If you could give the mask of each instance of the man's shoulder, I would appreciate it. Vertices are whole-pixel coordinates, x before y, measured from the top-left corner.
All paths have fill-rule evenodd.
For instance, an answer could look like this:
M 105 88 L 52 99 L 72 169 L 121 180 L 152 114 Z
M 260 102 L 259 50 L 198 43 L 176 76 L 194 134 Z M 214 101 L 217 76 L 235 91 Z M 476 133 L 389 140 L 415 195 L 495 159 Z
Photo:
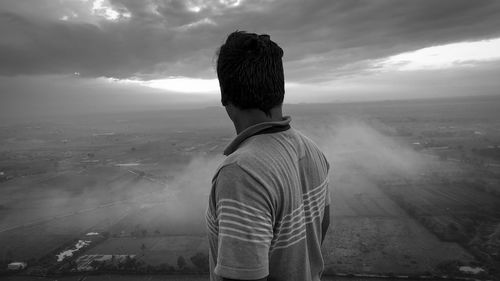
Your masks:
M 240 153 L 235 152 L 230 155 L 224 159 L 224 160 L 217 168 L 212 179 L 212 182 L 214 182 L 218 176 L 221 172 L 221 171 L 230 172 L 234 173 L 237 172 L 243 173 L 243 169 L 240 165 L 240 163 L 246 156 L 241 153 Z
M 213 183 L 221 172 L 229 173 L 235 176 L 253 175 L 255 172 L 255 170 L 260 170 L 260 166 L 264 165 L 267 161 L 263 158 L 270 156 L 263 149 L 259 149 L 253 144 L 249 145 L 245 145 L 239 148 L 234 152 L 227 156 L 217 169 L 212 179 Z
M 330 167 L 330 163 L 329 163 L 325 154 L 322 148 L 318 144 L 305 134 L 297 130 L 295 130 L 295 135 L 296 133 L 297 138 L 299 138 L 305 149 L 311 152 L 309 153 L 315 155 L 312 157 L 318 161 L 321 161 L 326 167 L 327 171 Z
M 314 141 L 308 136 L 304 133 L 299 130 L 296 130 L 295 128 L 294 133 L 295 137 L 301 140 L 301 142 L 308 146 L 312 147 L 318 150 L 320 150 L 320 149 L 316 142 Z

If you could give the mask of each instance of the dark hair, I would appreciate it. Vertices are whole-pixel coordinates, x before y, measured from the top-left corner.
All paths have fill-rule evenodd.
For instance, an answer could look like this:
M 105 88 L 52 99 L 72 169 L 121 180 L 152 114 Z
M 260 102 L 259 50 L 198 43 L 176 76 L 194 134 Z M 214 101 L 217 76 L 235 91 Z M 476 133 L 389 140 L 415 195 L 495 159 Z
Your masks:
M 225 106 L 230 102 L 237 107 L 241 109 L 246 109 L 255 108 L 259 109 L 270 116 L 270 109 L 283 103 L 284 95 L 284 76 L 282 60 L 283 50 L 274 42 L 270 40 L 270 36 L 266 34 L 258 35 L 254 33 L 248 33 L 244 31 L 235 31 L 229 35 L 226 41 L 220 48 L 218 52 L 217 63 L 217 71 L 221 92 L 221 102 Z

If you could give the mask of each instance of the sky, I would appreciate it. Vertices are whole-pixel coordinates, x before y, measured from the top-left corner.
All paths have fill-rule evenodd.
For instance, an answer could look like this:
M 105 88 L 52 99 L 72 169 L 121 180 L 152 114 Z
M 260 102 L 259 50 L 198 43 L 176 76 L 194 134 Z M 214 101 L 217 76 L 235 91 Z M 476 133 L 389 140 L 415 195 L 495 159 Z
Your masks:
M 188 104 L 217 104 L 220 97 L 215 70 L 216 51 L 230 32 L 238 30 L 267 34 L 284 49 L 284 62 L 286 85 L 285 103 L 402 99 L 500 94 L 500 52 L 500 1 L 472 0 L 379 0 L 375 1 L 347 0 L 185 0 L 2 0 L 0 4 L 0 90 L 2 116 L 38 112 L 81 112 L 171 107 Z

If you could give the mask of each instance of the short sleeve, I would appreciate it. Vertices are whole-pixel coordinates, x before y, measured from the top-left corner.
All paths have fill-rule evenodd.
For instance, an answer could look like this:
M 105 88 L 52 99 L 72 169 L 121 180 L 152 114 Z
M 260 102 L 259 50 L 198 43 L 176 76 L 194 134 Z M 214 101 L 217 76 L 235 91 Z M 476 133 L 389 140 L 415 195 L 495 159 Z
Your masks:
M 258 279 L 266 277 L 269 273 L 269 263 L 268 259 L 270 243 L 273 237 L 273 225 L 271 201 L 265 187 L 236 164 L 232 164 L 222 168 L 217 175 L 215 186 L 216 219 L 218 226 L 218 246 L 216 266 L 214 272 L 219 276 L 234 279 Z
M 325 207 L 330 205 L 331 204 L 330 191 L 330 186 L 329 181 L 328 179 L 326 183 L 325 200 Z
M 331 202 L 330 193 L 330 185 L 329 180 L 331 167 L 329 162 L 325 155 L 323 154 L 324 161 L 326 166 L 326 183 L 325 202 L 325 206 L 329 206 Z

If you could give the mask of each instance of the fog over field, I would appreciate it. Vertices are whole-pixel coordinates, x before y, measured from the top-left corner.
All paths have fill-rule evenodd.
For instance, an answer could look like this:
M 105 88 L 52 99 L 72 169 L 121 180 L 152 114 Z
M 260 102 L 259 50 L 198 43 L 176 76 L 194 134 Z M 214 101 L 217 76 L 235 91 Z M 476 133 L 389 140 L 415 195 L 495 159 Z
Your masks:
M 204 213 L 206 209 L 212 178 L 216 169 L 222 162 L 225 157 L 221 154 L 207 154 L 202 152 L 191 155 L 185 164 L 176 168 L 175 174 L 158 187 L 152 189 L 151 182 L 133 181 L 127 189 L 120 189 L 117 193 L 105 186 L 92 186 L 92 180 L 68 176 L 62 185 L 56 181 L 49 180 L 43 187 L 44 200 L 35 205 L 36 209 L 24 211 L 35 217 L 45 218 L 58 214 L 68 214 L 76 210 L 90 209 L 103 204 L 110 204 L 118 202 L 134 202 L 143 208 L 148 205 L 154 196 L 155 202 L 164 201 L 161 212 L 166 214 L 163 224 L 177 230 L 177 223 L 185 233 L 184 227 L 188 224 L 193 234 L 205 233 Z M 332 168 L 331 172 L 332 182 L 331 186 L 333 198 L 342 176 L 352 174 L 367 181 L 373 181 L 378 178 L 391 177 L 401 178 L 415 176 L 431 165 L 445 165 L 421 154 L 412 149 L 409 144 L 401 142 L 390 136 L 395 133 L 394 129 L 379 122 L 372 123 L 343 116 L 328 116 L 323 120 L 309 120 L 305 122 L 296 121 L 296 128 L 313 139 L 325 153 Z M 111 181 L 112 176 L 101 171 L 94 181 Z M 150 219 L 145 217 L 144 223 Z
M 2 181 L 0 185 L 0 253 L 4 262 L 19 260 L 35 265 L 29 272 L 66 271 L 74 261 L 82 271 L 83 260 L 95 259 L 96 255 L 114 256 L 118 264 L 106 264 L 106 270 L 145 269 L 168 273 L 204 271 L 203 260 L 207 253 L 205 215 L 213 174 L 224 158 L 222 151 L 236 135 L 222 107 L 209 107 L 197 110 L 188 109 L 100 114 L 89 116 L 76 115 L 2 126 Z M 332 223 L 323 246 L 326 274 L 362 274 L 415 276 L 448 274 L 471 276 L 459 268 L 473 268 L 479 277 L 493 274 L 500 232 L 499 215 L 499 175 L 495 144 L 500 140 L 497 106 L 500 102 L 498 98 L 487 97 L 479 99 L 452 99 L 417 101 L 285 105 L 285 114 L 292 117 L 292 126 L 314 140 L 325 153 L 331 165 L 330 182 Z M 57 262 L 56 255 L 73 252 L 73 255 Z M 135 255 L 134 263 L 123 263 L 125 255 Z M 79 240 L 89 242 L 81 249 L 73 248 Z M 186 259 L 186 265 L 177 265 L 179 259 Z
M 369 124 L 360 120 L 342 118 L 337 123 L 331 122 L 315 125 L 312 130 L 306 130 L 323 149 L 332 163 L 333 169 L 332 174 L 342 174 L 343 171 L 350 170 L 359 170 L 361 174 L 387 176 L 403 176 L 414 175 L 420 173 L 428 160 L 410 148 L 408 144 L 402 143 L 383 133 L 395 134 L 394 129 L 387 126 L 381 123 Z
M 194 153 L 186 163 L 179 167 L 174 176 L 162 184 L 163 188 L 152 189 L 150 182 L 144 185 L 139 182 L 131 184 L 130 188 L 111 193 L 105 186 L 97 188 L 85 186 L 78 177 L 68 177 L 63 186 L 49 180 L 49 184 L 43 187 L 44 199 L 32 213 L 37 217 L 45 217 L 57 214 L 70 213 L 76 209 L 82 210 L 108 203 L 130 201 L 146 206 L 153 195 L 156 200 L 164 200 L 163 209 L 170 219 L 163 222 L 175 229 L 177 223 L 184 225 L 188 222 L 194 227 L 193 233 L 199 234 L 205 231 L 204 217 L 211 185 L 211 180 L 217 167 L 222 163 L 224 156 L 220 153 L 216 154 Z M 309 120 L 305 122 L 291 122 L 296 123 L 296 129 L 306 134 L 316 142 L 325 153 L 332 167 L 331 173 L 332 179 L 332 196 L 335 196 L 335 188 L 339 178 L 347 173 L 355 173 L 357 177 L 363 177 L 370 181 L 377 177 L 404 177 L 417 175 L 422 172 L 423 168 L 435 162 L 412 149 L 409 145 L 395 139 L 387 134 L 394 134 L 394 129 L 379 122 L 368 123 L 364 121 L 342 116 L 328 116 L 321 120 Z M 106 181 L 111 180 L 111 176 L 104 173 L 98 176 Z M 148 222 L 148 217 L 143 219 Z

